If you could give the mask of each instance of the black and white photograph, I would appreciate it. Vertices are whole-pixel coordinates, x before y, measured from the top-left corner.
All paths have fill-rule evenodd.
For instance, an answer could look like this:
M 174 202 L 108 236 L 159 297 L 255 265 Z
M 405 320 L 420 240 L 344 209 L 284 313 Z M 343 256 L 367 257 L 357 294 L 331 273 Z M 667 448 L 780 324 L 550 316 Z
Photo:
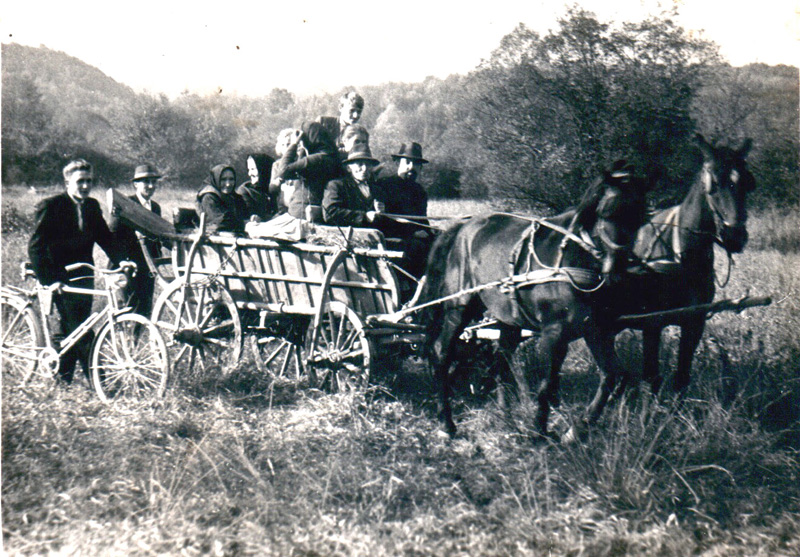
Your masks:
M 125 1 L 8 1 L 0 11 L 2 83 L 0 225 L 0 518 L 3 556 L 341 556 L 800 557 L 800 1 L 770 0 L 747 4 L 707 0 L 396 2 Z

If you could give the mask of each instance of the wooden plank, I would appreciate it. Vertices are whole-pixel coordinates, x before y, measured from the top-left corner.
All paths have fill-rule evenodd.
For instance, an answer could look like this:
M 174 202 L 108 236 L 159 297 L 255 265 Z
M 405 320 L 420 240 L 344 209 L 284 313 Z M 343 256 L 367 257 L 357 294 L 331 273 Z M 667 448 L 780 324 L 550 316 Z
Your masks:
M 107 192 L 107 204 L 110 215 L 109 226 L 114 230 L 118 222 L 124 224 L 148 236 L 171 238 L 176 237 L 176 231 L 173 225 L 169 222 L 113 188 L 109 188 Z
M 723 300 L 711 303 L 643 314 L 621 316 L 614 323 L 625 327 L 658 326 L 665 326 L 671 324 L 679 324 L 681 319 L 693 316 L 718 313 L 725 311 L 733 311 L 740 312 L 746 308 L 769 305 L 772 301 L 770 297 L 749 297 L 745 296 L 737 300 Z

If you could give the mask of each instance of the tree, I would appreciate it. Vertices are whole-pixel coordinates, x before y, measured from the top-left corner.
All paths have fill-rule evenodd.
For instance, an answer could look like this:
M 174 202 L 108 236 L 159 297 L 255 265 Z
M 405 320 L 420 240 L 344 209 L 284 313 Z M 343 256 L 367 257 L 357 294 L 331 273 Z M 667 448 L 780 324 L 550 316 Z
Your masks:
M 486 158 L 481 177 L 492 194 L 528 203 L 543 202 L 558 211 L 574 203 L 595 175 L 618 158 L 627 158 L 650 176 L 658 177 L 665 191 L 670 191 L 686 177 L 693 161 L 687 148 L 694 128 L 689 109 L 704 67 L 715 59 L 716 51 L 711 44 L 692 38 L 665 16 L 637 23 L 626 23 L 617 28 L 598 21 L 592 13 L 573 7 L 559 23 L 560 28 L 543 38 L 523 25 L 518 26 L 469 79 L 470 109 L 467 123 Z

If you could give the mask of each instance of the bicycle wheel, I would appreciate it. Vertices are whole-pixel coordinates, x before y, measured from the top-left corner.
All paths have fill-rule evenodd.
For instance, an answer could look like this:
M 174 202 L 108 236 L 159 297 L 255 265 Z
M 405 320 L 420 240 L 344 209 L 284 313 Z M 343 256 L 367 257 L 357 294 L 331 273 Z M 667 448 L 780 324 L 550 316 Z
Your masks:
M 168 344 L 174 368 L 184 367 L 189 375 L 212 369 L 224 371 L 239 364 L 243 340 L 241 322 L 236 305 L 229 292 L 217 281 L 201 282 L 184 287 L 183 279 L 179 279 L 170 284 L 161 294 L 155 304 L 153 312 L 153 320 L 161 330 Z
M 15 386 L 20 386 L 32 380 L 39 379 L 52 379 L 52 373 L 44 368 L 40 369 L 38 365 L 38 360 L 44 341 L 41 326 L 33 309 L 26 301 L 15 295 L 3 292 L 0 301 L 1 326 L 0 359 L 2 360 L 3 382 Z
M 370 340 L 366 336 L 361 320 L 353 310 L 341 302 L 334 301 L 327 304 L 317 331 L 315 331 L 313 321 L 309 326 L 306 337 L 307 366 L 311 385 L 335 392 L 345 392 L 359 390 L 367 386 L 369 380 L 371 355 L 372 349 Z
M 156 325 L 142 316 L 134 313 L 126 313 L 116 317 L 113 322 L 109 321 L 100 329 L 93 346 L 91 356 L 92 384 L 99 397 L 106 403 L 121 398 L 153 398 L 162 396 L 166 387 L 169 367 L 169 360 L 166 345 Z

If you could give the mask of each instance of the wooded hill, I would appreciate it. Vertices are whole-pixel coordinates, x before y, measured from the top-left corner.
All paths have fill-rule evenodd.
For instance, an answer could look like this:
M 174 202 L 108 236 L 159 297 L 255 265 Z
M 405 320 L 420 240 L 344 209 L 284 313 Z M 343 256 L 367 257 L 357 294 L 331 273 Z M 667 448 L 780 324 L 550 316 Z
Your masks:
M 632 24 L 603 23 L 590 13 L 574 8 L 565 14 L 558 29 L 543 37 L 521 25 L 506 37 L 488 59 L 471 73 L 415 83 L 390 83 L 356 86 L 367 102 L 361 122 L 370 130 L 372 153 L 386 163 L 383 172 L 394 172 L 389 156 L 403 141 L 420 141 L 430 161 L 422 178 L 432 196 L 501 197 L 521 208 L 537 203 L 559 210 L 575 202 L 589 181 L 617 158 L 625 158 L 654 181 L 653 202 L 664 203 L 681 196 L 698 161 L 691 139 L 698 131 L 713 141 L 738 146 L 746 136 L 756 143 L 749 160 L 759 185 L 755 198 L 761 204 L 800 202 L 798 115 L 800 78 L 796 67 L 755 64 L 736 69 L 720 61 L 715 45 L 691 37 L 666 16 Z M 85 156 L 98 166 L 98 179 L 109 184 L 128 182 L 133 166 L 143 160 L 154 161 L 177 187 L 197 188 L 212 164 L 232 161 L 244 177 L 244 158 L 250 152 L 274 153 L 274 141 L 280 130 L 323 115 L 336 115 L 339 92 L 302 97 L 280 88 L 261 98 L 222 94 L 203 97 L 188 92 L 172 100 L 163 95 L 138 94 L 76 58 L 47 48 L 6 44 L 2 45 L 2 183 L 51 184 L 59 181 L 62 162 L 73 156 Z

